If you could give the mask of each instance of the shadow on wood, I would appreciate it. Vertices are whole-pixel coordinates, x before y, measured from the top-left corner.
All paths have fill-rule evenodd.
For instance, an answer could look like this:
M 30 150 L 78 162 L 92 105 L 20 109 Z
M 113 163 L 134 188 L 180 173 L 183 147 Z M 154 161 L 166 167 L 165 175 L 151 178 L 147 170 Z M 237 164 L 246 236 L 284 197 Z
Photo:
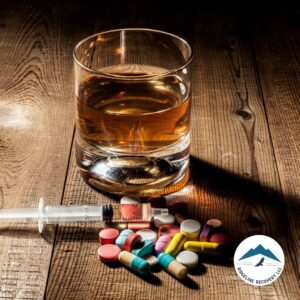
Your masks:
M 249 179 L 230 172 L 194 157 L 191 157 L 191 179 L 188 185 L 193 187 L 193 192 L 185 195 L 185 199 L 187 199 L 192 207 L 190 207 L 190 212 L 194 217 L 199 219 L 205 223 L 208 217 L 214 217 L 221 218 L 229 226 L 233 236 L 234 242 L 237 243 L 247 236 L 254 234 L 266 234 L 274 237 L 278 237 L 288 234 L 290 230 L 285 206 L 283 196 L 280 192 Z M 292 196 L 289 200 L 296 203 L 300 203 L 299 199 Z M 215 212 L 215 216 L 211 215 Z M 238 233 L 241 235 L 234 235 Z

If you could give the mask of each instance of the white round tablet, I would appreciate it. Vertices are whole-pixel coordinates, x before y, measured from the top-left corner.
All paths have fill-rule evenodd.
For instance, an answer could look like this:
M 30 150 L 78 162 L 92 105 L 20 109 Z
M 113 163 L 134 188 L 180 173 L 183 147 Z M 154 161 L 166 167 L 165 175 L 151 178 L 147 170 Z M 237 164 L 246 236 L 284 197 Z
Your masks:
M 170 214 L 166 214 L 168 215 L 161 215 L 155 216 L 153 220 L 154 220 L 154 225 L 158 228 L 163 225 L 168 225 L 173 224 L 175 223 L 175 219 L 174 215 Z
M 191 251 L 182 251 L 176 256 L 176 260 L 185 266 L 189 269 L 191 269 L 195 268 L 198 264 L 199 259 L 197 254 Z
M 130 198 L 126 196 L 122 197 L 120 200 L 120 204 L 138 204 L 141 203 L 137 200 Z
M 201 228 L 201 225 L 199 221 L 191 219 L 188 219 L 184 221 L 180 224 L 180 231 L 182 232 L 191 233 L 200 232 Z
M 150 229 L 141 229 L 143 230 L 139 230 L 135 233 L 141 236 L 142 237 L 142 241 L 149 240 L 150 240 L 154 243 L 156 242 L 157 238 L 157 233 L 154 231 Z

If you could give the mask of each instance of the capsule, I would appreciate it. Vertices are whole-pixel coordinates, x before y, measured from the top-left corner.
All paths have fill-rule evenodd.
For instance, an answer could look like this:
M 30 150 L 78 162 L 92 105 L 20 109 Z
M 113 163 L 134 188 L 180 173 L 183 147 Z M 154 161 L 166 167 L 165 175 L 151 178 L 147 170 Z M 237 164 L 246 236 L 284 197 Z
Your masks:
M 128 229 L 130 229 L 134 231 L 136 231 L 144 229 L 150 229 L 151 225 L 150 227 L 150 222 L 138 222 L 136 223 L 128 223 Z
M 151 255 L 154 249 L 154 245 L 153 241 L 149 240 L 145 240 L 140 248 L 133 249 L 132 252 L 135 255 L 139 257 L 143 257 Z
M 164 253 L 159 254 L 158 258 L 158 263 L 166 270 L 174 276 L 179 279 L 183 279 L 187 277 L 188 271 L 188 269 L 183 265 L 177 261 L 176 262 L 175 258 L 168 254 L 163 252 Z
M 219 243 L 208 242 L 192 241 L 188 241 L 184 243 L 184 249 L 188 251 L 199 252 L 203 253 L 207 253 L 216 251 L 219 247 Z
M 174 235 L 174 236 L 165 250 L 165 254 L 166 253 L 170 255 L 175 257 L 182 249 L 184 245 L 187 240 L 187 236 L 183 233 L 178 233 Z
M 205 224 L 200 235 L 199 241 L 200 240 L 202 242 L 208 242 L 210 239 L 210 237 L 213 231 L 213 227 L 207 224 Z
M 141 274 L 146 274 L 150 272 L 150 264 L 145 260 L 127 251 L 121 251 L 118 257 L 119 261 L 124 265 L 137 272 Z
M 160 236 L 156 242 L 155 247 L 155 254 L 158 255 L 165 250 L 168 245 L 169 241 L 170 243 L 171 237 L 167 235 L 164 236 Z

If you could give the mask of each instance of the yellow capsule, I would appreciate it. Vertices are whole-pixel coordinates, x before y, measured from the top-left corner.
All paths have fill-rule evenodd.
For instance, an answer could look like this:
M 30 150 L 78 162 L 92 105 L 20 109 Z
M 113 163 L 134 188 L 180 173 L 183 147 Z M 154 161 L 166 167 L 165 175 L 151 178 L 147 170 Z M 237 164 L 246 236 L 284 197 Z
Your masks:
M 183 247 L 187 240 L 187 238 L 186 234 L 180 232 L 180 233 L 175 234 L 164 252 L 174 257 L 181 251 Z
M 219 248 L 219 243 L 209 242 L 192 241 L 188 241 L 184 243 L 184 249 L 188 251 L 199 252 L 205 253 L 209 253 L 211 251 L 213 252 Z

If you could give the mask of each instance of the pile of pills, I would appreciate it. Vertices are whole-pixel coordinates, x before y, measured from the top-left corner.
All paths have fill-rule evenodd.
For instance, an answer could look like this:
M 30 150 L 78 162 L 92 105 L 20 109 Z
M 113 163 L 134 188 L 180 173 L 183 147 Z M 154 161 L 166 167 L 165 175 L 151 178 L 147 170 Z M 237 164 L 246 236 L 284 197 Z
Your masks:
M 188 274 L 190 270 L 195 269 L 198 265 L 199 259 L 199 255 L 221 255 L 230 244 L 230 238 L 221 221 L 216 219 L 208 220 L 203 228 L 198 220 L 188 218 L 188 210 L 187 203 L 183 201 L 170 201 L 168 204 L 164 197 L 154 197 L 149 199 L 151 206 L 158 208 L 168 207 L 169 211 L 169 215 L 163 215 L 155 216 L 152 223 L 148 222 L 140 223 L 122 224 L 123 229 L 119 229 L 112 227 L 108 227 L 100 231 L 99 238 L 101 245 L 98 249 L 98 256 L 101 261 L 108 264 L 119 262 L 124 265 L 140 274 L 147 274 L 158 264 L 178 279 L 184 279 Z M 132 203 L 136 201 L 127 197 L 123 197 L 120 204 Z

